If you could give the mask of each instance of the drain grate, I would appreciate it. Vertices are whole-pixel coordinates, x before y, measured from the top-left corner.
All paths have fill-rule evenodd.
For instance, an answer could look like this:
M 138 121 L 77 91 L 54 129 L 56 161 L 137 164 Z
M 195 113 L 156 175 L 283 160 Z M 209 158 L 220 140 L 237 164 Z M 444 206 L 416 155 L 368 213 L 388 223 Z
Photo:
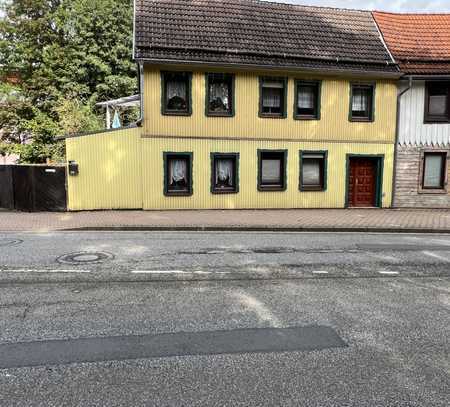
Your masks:
M 14 239 L 0 238 L 0 247 L 14 246 L 19 244 L 23 243 L 23 240 L 18 239 Z
M 66 264 L 78 265 L 83 264 L 94 264 L 101 263 L 105 261 L 114 259 L 114 256 L 112 254 L 105 252 L 87 252 L 79 252 L 71 253 L 60 256 L 57 260 L 59 263 Z

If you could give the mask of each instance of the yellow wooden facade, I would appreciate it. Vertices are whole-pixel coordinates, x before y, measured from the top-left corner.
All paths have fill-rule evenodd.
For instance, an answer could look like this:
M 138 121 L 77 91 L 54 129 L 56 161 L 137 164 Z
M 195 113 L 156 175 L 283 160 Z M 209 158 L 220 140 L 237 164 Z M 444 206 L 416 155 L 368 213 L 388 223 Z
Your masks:
M 79 176 L 68 176 L 68 204 L 70 210 L 129 208 L 158 209 L 307 208 L 343 208 L 346 201 L 346 154 L 379 155 L 384 157 L 382 184 L 382 207 L 391 207 L 393 163 L 396 117 L 396 81 L 386 80 L 301 75 L 297 73 L 252 72 L 235 72 L 235 117 L 205 117 L 205 71 L 194 71 L 192 78 L 192 115 L 187 117 L 177 116 L 162 116 L 161 111 L 161 69 L 169 71 L 168 67 L 152 67 L 144 71 L 144 122 L 142 127 L 71 138 L 67 139 L 67 159 L 79 163 Z M 163 152 L 193 152 L 193 196 L 164 196 Z M 260 192 L 257 188 L 257 149 L 287 149 L 287 190 L 278 192 Z M 258 118 L 259 75 L 288 76 L 287 117 L 283 119 Z M 239 192 L 235 194 L 215 195 L 210 191 L 211 173 L 211 152 L 223 153 L 228 152 L 239 153 Z M 326 191 L 318 192 L 299 191 L 299 150 L 324 150 L 328 151 Z M 320 120 L 294 120 L 294 79 L 320 79 L 322 83 Z M 349 122 L 350 82 L 375 82 L 375 118 L 372 123 Z

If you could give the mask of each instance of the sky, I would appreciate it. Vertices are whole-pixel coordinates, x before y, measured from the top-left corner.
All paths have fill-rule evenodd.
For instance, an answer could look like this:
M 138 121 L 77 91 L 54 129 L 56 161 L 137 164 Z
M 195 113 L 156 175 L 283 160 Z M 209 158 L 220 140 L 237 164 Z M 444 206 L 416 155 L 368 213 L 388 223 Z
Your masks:
M 388 11 L 401 12 L 450 12 L 450 0 L 270 0 L 286 3 L 320 6 L 340 7 L 344 8 L 365 9 Z

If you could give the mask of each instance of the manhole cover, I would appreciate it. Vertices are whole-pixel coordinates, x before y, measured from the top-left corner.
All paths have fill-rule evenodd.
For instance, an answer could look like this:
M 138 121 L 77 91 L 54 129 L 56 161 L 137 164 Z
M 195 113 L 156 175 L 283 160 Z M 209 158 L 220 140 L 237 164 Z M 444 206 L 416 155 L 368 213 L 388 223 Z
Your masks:
M 57 259 L 58 263 L 71 264 L 88 264 L 101 263 L 107 260 L 111 260 L 115 257 L 111 254 L 106 252 L 77 252 L 75 253 L 70 253 L 62 256 Z
M 0 238 L 0 247 L 13 246 L 17 245 L 22 243 L 23 241 L 19 239 L 12 239 Z

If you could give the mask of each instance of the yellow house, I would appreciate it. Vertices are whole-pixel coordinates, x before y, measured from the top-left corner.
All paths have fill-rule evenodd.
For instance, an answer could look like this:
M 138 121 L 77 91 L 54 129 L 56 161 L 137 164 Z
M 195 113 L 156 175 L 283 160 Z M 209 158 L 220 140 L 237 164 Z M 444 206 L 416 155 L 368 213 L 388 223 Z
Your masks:
M 68 177 L 68 204 L 70 210 L 126 208 L 167 209 L 299 208 L 391 207 L 397 99 L 398 70 L 383 42 L 370 12 L 299 6 L 250 0 L 203 1 L 163 0 L 135 0 L 134 56 L 140 68 L 141 98 L 141 118 L 135 127 L 66 138 L 67 159 L 79 168 Z

